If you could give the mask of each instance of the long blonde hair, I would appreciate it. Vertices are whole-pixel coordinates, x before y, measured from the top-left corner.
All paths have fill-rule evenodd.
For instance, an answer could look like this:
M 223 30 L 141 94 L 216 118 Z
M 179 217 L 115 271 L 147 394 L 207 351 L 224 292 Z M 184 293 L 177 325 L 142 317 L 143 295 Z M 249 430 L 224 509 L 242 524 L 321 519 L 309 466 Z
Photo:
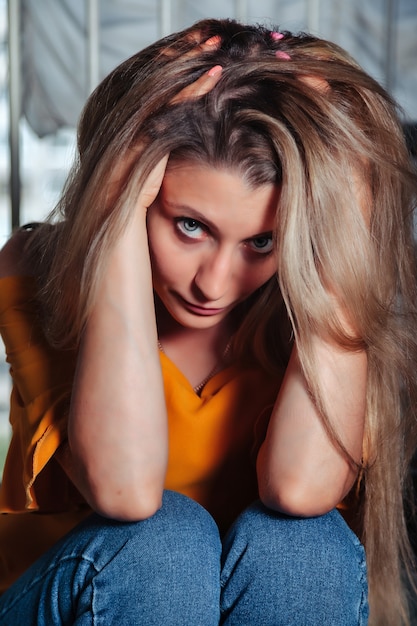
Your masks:
M 162 156 L 170 151 L 172 161 L 187 159 L 236 170 L 254 187 L 270 181 L 281 186 L 276 229 L 277 275 L 253 297 L 235 343 L 243 356 L 249 353 L 271 371 L 285 363 L 295 337 L 306 376 L 330 436 L 343 451 L 345 447 L 332 425 L 326 401 L 321 392 L 311 342 L 313 332 L 331 336 L 348 350 L 367 349 L 369 363 L 363 458 L 357 488 L 360 501 L 358 532 L 366 547 L 370 588 L 371 624 L 394 626 L 409 622 L 402 574 L 412 560 L 404 510 L 405 485 L 416 443 L 417 369 L 415 263 L 412 221 L 417 188 L 396 108 L 388 94 L 339 47 L 306 34 L 274 33 L 266 27 L 242 25 L 230 20 L 206 20 L 160 41 L 120 65 L 99 86 L 86 104 L 78 132 L 79 154 L 61 200 L 49 222 L 33 233 L 29 247 L 38 269 L 46 332 L 51 342 L 63 346 L 77 343 L 93 303 L 95 286 L 105 267 L 108 251 L 125 226 L 147 174 Z M 223 66 L 222 79 L 206 96 L 178 105 L 169 104 L 175 94 L 217 63 Z M 203 54 L 183 55 L 200 41 L 214 35 L 221 35 L 221 46 Z M 351 324 L 349 333 L 340 321 L 340 309 Z

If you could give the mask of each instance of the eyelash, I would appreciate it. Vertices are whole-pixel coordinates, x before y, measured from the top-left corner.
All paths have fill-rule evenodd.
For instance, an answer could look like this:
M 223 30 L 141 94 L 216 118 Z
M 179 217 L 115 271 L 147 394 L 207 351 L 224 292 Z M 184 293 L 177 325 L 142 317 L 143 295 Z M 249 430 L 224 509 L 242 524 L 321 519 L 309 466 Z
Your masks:
M 207 233 L 207 227 L 199 221 L 192 218 L 182 217 L 175 220 L 176 227 L 179 233 L 184 237 L 191 240 L 197 240 L 201 238 L 201 234 L 194 236 L 192 233 L 199 231 L 204 234 Z M 245 243 L 251 252 L 261 257 L 267 257 L 273 250 L 273 243 L 272 236 L 263 235 L 247 240 Z M 254 243 L 258 241 L 268 241 L 267 250 L 263 252 L 263 245 L 261 248 L 257 248 Z M 185 225 L 192 225 L 191 229 Z
M 273 241 L 272 237 L 266 236 L 261 236 L 255 238 L 251 240 L 249 240 L 248 244 L 250 247 L 251 243 L 253 247 L 251 248 L 254 253 L 262 256 L 266 256 L 270 254 L 273 250 Z M 256 241 L 265 241 L 269 242 L 266 244 L 267 250 L 263 250 L 264 246 L 260 247 L 262 248 L 258 248 L 254 245 Z
M 206 229 L 203 224 L 191 218 L 183 217 L 176 219 L 176 226 L 179 232 L 184 236 L 190 239 L 197 239 L 200 237 L 194 237 L 191 233 L 196 231 L 188 230 L 185 226 L 186 223 L 195 225 L 199 229 L 205 233 Z

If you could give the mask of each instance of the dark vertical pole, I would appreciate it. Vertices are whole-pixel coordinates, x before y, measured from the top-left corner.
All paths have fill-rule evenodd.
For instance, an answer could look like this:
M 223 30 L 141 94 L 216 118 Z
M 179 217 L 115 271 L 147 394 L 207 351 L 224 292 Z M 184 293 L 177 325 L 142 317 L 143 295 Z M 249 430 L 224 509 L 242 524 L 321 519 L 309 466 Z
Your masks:
M 8 52 L 9 74 L 9 136 L 10 158 L 10 191 L 11 213 L 11 225 L 12 229 L 17 228 L 20 224 L 21 179 L 20 174 L 20 128 L 21 106 L 21 64 L 20 41 L 20 0 L 8 0 Z

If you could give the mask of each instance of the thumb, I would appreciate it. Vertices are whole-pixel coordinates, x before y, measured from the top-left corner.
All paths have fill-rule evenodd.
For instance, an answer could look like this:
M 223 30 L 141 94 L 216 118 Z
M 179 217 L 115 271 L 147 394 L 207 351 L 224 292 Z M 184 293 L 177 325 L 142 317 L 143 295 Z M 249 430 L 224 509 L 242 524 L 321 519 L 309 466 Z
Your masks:
M 139 196 L 139 205 L 146 210 L 153 203 L 157 196 L 161 187 L 165 172 L 169 154 L 167 154 L 160 160 L 152 170 L 146 180 Z

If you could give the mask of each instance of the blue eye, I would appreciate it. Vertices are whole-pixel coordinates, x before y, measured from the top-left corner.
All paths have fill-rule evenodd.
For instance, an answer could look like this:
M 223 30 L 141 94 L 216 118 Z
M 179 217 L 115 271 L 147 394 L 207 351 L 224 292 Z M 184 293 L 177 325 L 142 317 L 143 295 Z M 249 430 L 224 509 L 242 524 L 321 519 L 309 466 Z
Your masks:
M 256 237 L 248 242 L 249 245 L 253 251 L 259 254 L 269 254 L 273 249 L 273 240 L 272 236 L 265 235 L 265 236 Z
M 182 234 L 190 238 L 197 238 L 201 237 L 204 231 L 202 225 L 198 221 L 191 218 L 179 218 L 176 223 L 179 230 Z

